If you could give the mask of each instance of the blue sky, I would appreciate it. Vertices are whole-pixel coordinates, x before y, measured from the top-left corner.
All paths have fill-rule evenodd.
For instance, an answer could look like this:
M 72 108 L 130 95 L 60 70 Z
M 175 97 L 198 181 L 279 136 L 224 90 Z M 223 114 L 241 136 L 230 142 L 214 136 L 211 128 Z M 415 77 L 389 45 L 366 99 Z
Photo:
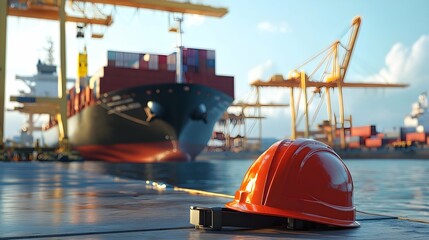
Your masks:
M 183 42 L 186 47 L 216 49 L 216 60 L 217 74 L 235 76 L 235 98 L 251 101 L 249 83 L 258 78 L 267 79 L 274 74 L 286 74 L 337 39 L 342 37 L 355 16 L 360 15 L 363 19 L 356 46 L 345 81 L 409 83 L 410 87 L 403 89 L 356 89 L 344 91 L 345 111 L 347 115 L 352 115 L 354 126 L 376 124 L 379 132 L 403 125 L 403 119 L 411 110 L 411 104 L 417 100 L 418 94 L 429 89 L 429 13 L 429 2 L 424 0 L 380 0 L 374 1 L 366 0 L 356 1 L 324 0 L 268 1 L 242 0 L 229 1 L 224 0 L 196 1 L 195 2 L 228 8 L 229 12 L 223 19 L 186 15 L 185 20 Z M 94 27 L 93 32 L 104 32 L 104 39 L 92 39 L 88 37 L 84 40 L 76 40 L 76 24 L 67 23 L 67 75 L 74 78 L 76 71 L 76 55 L 83 45 L 87 46 L 89 57 L 89 74 L 93 73 L 106 64 L 107 50 L 146 52 L 165 54 L 173 52 L 177 36 L 168 32 L 168 13 L 156 11 L 125 8 L 106 8 L 107 12 L 113 12 L 114 24 L 108 28 Z M 22 18 L 8 17 L 7 58 L 7 94 L 16 93 L 19 88 L 25 89 L 24 85 L 14 81 L 15 74 L 31 75 L 36 73 L 35 65 L 38 58 L 45 58 L 44 48 L 48 37 L 53 38 L 58 55 L 58 26 L 57 22 Z M 290 109 L 264 109 L 263 136 L 283 138 L 290 135 Z M 289 103 L 289 91 L 285 89 L 262 90 L 262 101 L 269 102 Z M 17 133 L 25 119 L 15 113 L 6 112 L 5 136 L 9 137 Z M 337 99 L 335 90 L 332 99 L 334 112 L 338 115 Z M 326 118 L 323 107 L 315 125 Z M 86 33 L 90 35 L 89 28 Z

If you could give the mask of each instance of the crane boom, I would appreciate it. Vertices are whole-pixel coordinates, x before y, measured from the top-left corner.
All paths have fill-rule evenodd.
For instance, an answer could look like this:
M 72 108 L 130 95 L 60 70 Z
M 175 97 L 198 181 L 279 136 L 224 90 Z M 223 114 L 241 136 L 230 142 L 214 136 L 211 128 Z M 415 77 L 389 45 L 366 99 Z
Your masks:
M 409 84 L 400 84 L 378 83 L 369 83 L 345 82 L 341 84 L 342 87 L 353 88 L 387 88 L 385 87 L 392 88 L 401 88 L 409 86 Z M 300 82 L 297 82 L 293 80 L 286 80 L 282 81 L 272 81 L 274 82 L 256 81 L 251 83 L 251 86 L 258 87 L 283 87 L 296 88 L 300 88 L 301 86 Z M 311 81 L 307 81 L 306 86 L 309 87 L 323 88 L 321 87 L 329 88 L 333 88 L 337 87 L 337 83 L 333 82 L 325 82 Z
M 180 2 L 168 0 L 78 0 L 81 2 L 95 3 L 112 5 L 117 6 L 121 6 L 137 8 L 142 8 L 172 12 L 192 14 L 202 15 L 214 17 L 222 17 L 228 12 L 227 8 L 218 7 L 214 7 L 206 5 L 199 4 L 195 4 L 188 2 Z
M 342 73 L 340 77 L 340 81 L 343 82 L 348 68 L 349 64 L 355 45 L 356 41 L 359 31 L 361 22 L 361 18 L 360 16 L 356 16 L 352 21 L 352 31 L 349 42 L 347 50 L 345 54 L 343 62 L 341 67 L 342 71 Z
M 22 9 L 9 7 L 7 13 L 9 16 L 24 17 L 40 19 L 51 20 L 59 20 L 59 8 L 51 8 L 47 9 L 41 8 L 34 8 L 32 7 L 28 9 Z M 110 26 L 113 22 L 111 16 L 107 16 L 106 18 L 95 18 L 81 17 L 66 15 L 66 21 L 71 22 L 90 24 Z
M 194 14 L 215 17 L 223 17 L 228 12 L 227 8 L 219 7 L 214 7 L 206 5 L 187 2 L 180 2 L 169 0 L 81 0 L 77 1 L 73 0 L 67 0 L 70 2 L 80 2 L 94 4 L 104 4 L 108 5 L 150 9 L 164 11 L 182 13 Z M 32 1 L 30 0 L 26 2 L 25 7 L 18 7 L 10 4 L 7 9 L 7 15 L 20 17 L 24 17 L 51 20 L 59 20 L 59 5 L 57 1 L 46 0 Z M 79 23 L 109 26 L 113 23 L 112 16 L 94 17 L 89 17 L 85 14 L 82 16 L 78 16 L 66 15 L 66 21 Z

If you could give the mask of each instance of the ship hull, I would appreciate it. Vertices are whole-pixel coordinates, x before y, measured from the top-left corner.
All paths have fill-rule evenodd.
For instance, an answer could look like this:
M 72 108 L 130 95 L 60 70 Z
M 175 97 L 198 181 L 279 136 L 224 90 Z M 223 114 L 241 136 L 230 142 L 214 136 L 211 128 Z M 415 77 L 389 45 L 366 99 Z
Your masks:
M 169 161 L 186 161 L 193 160 L 203 149 L 210 138 L 214 125 L 233 100 L 231 96 L 212 88 L 197 84 L 159 84 L 135 87 L 106 93 L 93 104 L 85 107 L 77 113 L 68 118 L 68 135 L 71 146 L 79 152 L 86 160 L 103 160 L 113 162 L 146 162 Z M 49 146 L 58 146 L 58 127 L 55 126 L 44 132 L 45 144 Z

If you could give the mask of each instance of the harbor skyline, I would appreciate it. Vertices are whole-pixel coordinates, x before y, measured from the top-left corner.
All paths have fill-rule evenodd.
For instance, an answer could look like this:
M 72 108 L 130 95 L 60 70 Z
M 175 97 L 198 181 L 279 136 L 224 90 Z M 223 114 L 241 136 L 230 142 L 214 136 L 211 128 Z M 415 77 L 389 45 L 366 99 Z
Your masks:
M 257 79 L 267 80 L 274 74 L 281 74 L 285 76 L 296 67 L 343 35 L 350 25 L 351 20 L 359 14 L 362 18 L 362 24 L 355 49 L 345 81 L 361 82 L 408 83 L 410 87 L 403 89 L 388 89 L 384 90 L 358 89 L 344 90 L 345 111 L 346 115 L 353 115 L 353 125 L 368 125 L 375 124 L 381 130 L 402 126 L 404 117 L 411 111 L 411 104 L 416 101 L 419 94 L 429 90 L 429 70 L 426 66 L 429 59 L 429 27 L 426 23 L 429 19 L 425 11 L 429 6 L 425 1 L 414 1 L 410 4 L 403 1 L 352 2 L 336 1 L 326 1 L 322 2 L 308 0 L 279 2 L 269 1 L 260 2 L 252 1 L 204 1 L 205 4 L 229 8 L 229 13 L 221 19 L 185 15 L 183 42 L 186 47 L 198 47 L 216 50 L 217 74 L 235 76 L 235 95 L 237 100 L 245 100 L 251 90 L 249 83 Z M 168 33 L 169 21 L 169 14 L 165 12 L 124 8 L 111 8 L 114 22 L 109 28 L 93 27 L 92 32 L 104 32 L 104 39 L 90 39 L 90 30 L 88 27 L 86 40 L 76 39 L 76 24 L 67 22 L 67 76 L 74 77 L 76 72 L 77 54 L 86 45 L 88 52 L 89 74 L 93 74 L 107 62 L 107 50 L 139 52 L 162 52 L 167 54 L 173 52 L 176 41 L 176 34 Z M 32 75 L 36 73 L 35 65 L 38 59 L 45 59 L 46 55 L 44 48 L 48 38 L 53 38 L 57 65 L 59 57 L 58 22 L 10 17 L 8 23 L 6 82 L 7 93 L 6 106 L 10 108 L 9 95 L 18 93 L 18 89 L 25 89 L 25 85 L 14 81 L 15 75 Z M 290 134 L 290 109 L 275 110 L 269 109 L 262 112 L 268 117 L 263 124 L 263 136 L 282 138 Z M 25 120 L 16 113 L 6 112 L 5 136 L 10 137 L 16 134 Z M 272 90 L 267 92 L 262 92 L 262 102 L 289 103 L 289 91 Z M 339 115 L 336 94 L 333 98 L 333 111 Z

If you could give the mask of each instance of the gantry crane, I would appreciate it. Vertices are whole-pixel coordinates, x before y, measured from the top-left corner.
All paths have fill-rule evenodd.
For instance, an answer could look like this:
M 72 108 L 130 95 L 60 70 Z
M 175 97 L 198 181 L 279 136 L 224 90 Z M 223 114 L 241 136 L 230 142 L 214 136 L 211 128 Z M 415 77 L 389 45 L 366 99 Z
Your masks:
M 260 87 L 285 87 L 290 88 L 291 127 L 292 127 L 291 139 L 296 138 L 296 116 L 295 105 L 294 88 L 301 89 L 303 93 L 305 124 L 304 136 L 309 137 L 310 132 L 308 106 L 307 93 L 307 88 L 316 88 L 315 92 L 319 92 L 325 87 L 329 126 L 332 126 L 332 115 L 330 95 L 330 89 L 338 88 L 339 107 L 341 130 L 340 128 L 341 148 L 345 148 L 344 117 L 344 109 L 342 88 L 389 88 L 393 87 L 400 88 L 408 86 L 408 84 L 367 83 L 346 82 L 344 81 L 357 38 L 361 22 L 361 18 L 358 16 L 353 19 L 351 27 L 351 34 L 343 56 L 339 55 L 340 46 L 342 46 L 340 41 L 336 41 L 323 51 L 315 56 L 319 56 L 323 53 L 327 53 L 311 74 L 307 75 L 301 68 L 309 62 L 314 60 L 314 56 L 296 69 L 290 72 L 286 80 L 282 75 L 275 75 L 268 81 L 257 80 L 250 84 L 258 89 Z M 314 79 L 314 73 L 323 66 L 326 66 L 320 80 Z M 327 139 L 333 139 L 329 137 Z
M 6 59 L 6 50 L 7 16 L 12 16 L 54 20 L 58 20 L 60 24 L 60 70 L 58 76 L 58 99 L 51 99 L 35 98 L 30 101 L 42 103 L 53 103 L 59 106 L 58 118 L 60 134 L 60 144 L 67 149 L 68 148 L 67 135 L 67 114 L 66 83 L 66 57 L 65 22 L 68 21 L 89 24 L 109 26 L 114 22 L 110 15 L 95 16 L 89 17 L 83 12 L 78 16 L 68 15 L 66 12 L 66 2 L 73 4 L 77 3 L 100 4 L 138 8 L 142 8 L 172 12 L 194 14 L 215 17 L 222 17 L 229 11 L 225 8 L 217 7 L 213 7 L 201 4 L 195 4 L 188 2 L 180 2 L 169 0 L 0 0 L 0 50 L 0 83 L 0 157 L 3 156 L 4 145 L 3 141 L 4 133 L 4 111 L 5 83 L 6 77 L 5 73 Z
M 266 103 L 262 103 L 260 102 L 259 93 L 257 93 L 257 98 L 255 103 L 249 103 L 239 102 L 231 104 L 230 107 L 237 107 L 241 108 L 240 111 L 240 116 L 242 116 L 244 123 L 244 133 L 246 133 L 246 128 L 245 119 L 248 118 L 257 119 L 259 124 L 258 131 L 258 149 L 260 149 L 262 145 L 262 120 L 264 117 L 262 116 L 261 109 L 263 107 L 289 107 L 289 104 L 284 104 Z M 259 111 L 258 112 L 256 116 L 247 116 L 244 111 L 248 108 L 255 108 Z M 243 137 L 247 138 L 246 136 Z M 247 141 L 246 138 L 245 141 Z
M 228 109 L 218 121 L 218 125 L 223 126 L 223 131 L 221 131 L 225 137 L 221 140 L 225 140 L 224 150 L 231 150 L 231 133 L 238 124 L 238 137 L 239 135 L 241 140 L 242 146 L 242 150 L 249 150 L 248 145 L 248 139 L 247 134 L 246 119 L 252 119 L 259 120 L 259 136 L 252 139 L 257 140 L 256 148 L 260 150 L 262 145 L 262 131 L 261 122 L 265 117 L 261 115 L 260 111 L 261 107 L 288 107 L 289 104 L 262 103 L 261 103 L 258 98 L 255 103 L 250 103 L 239 101 L 235 102 L 230 105 Z M 246 110 L 250 108 L 254 108 L 257 110 L 259 110 L 257 114 L 247 114 Z M 239 114 L 232 113 L 231 108 L 239 108 Z M 233 126 L 231 131 L 230 125 Z M 243 126 L 243 131 L 241 130 Z

